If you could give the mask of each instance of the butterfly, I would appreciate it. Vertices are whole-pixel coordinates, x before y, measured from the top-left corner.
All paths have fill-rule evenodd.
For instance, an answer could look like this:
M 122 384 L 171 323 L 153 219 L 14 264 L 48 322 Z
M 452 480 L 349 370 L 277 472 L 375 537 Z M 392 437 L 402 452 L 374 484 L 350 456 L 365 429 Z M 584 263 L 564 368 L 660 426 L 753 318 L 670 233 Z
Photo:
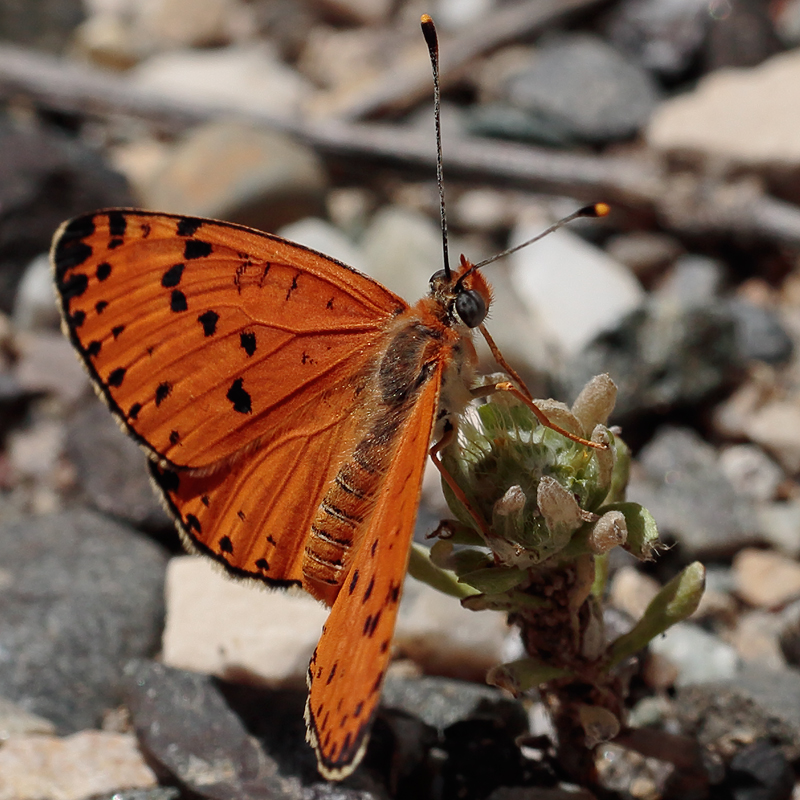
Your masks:
M 238 224 L 135 209 L 112 209 L 85 214 L 63 224 L 54 236 L 51 257 L 64 330 L 82 359 L 97 390 L 121 425 L 147 452 L 152 477 L 188 548 L 214 558 L 232 575 L 274 586 L 298 585 L 332 608 L 308 669 L 307 733 L 323 776 L 337 780 L 349 776 L 364 754 L 387 668 L 427 455 L 452 441 L 458 418 L 472 399 L 476 360 L 472 331 L 482 325 L 491 304 L 491 289 L 479 270 L 463 257 L 457 270 L 446 266 L 431 277 L 429 294 L 413 306 L 362 273 L 311 249 Z

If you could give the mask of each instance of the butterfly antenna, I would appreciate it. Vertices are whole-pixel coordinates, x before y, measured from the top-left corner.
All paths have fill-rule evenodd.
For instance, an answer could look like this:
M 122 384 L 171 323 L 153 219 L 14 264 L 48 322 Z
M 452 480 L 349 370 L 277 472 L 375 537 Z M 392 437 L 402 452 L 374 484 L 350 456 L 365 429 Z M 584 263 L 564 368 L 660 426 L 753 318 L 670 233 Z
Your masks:
M 601 202 L 581 208 L 569 215 L 559 220 L 540 233 L 520 244 L 499 253 L 474 265 L 460 277 L 458 283 L 462 282 L 469 274 L 485 266 L 520 250 L 550 234 L 578 218 L 597 218 L 606 216 L 610 211 L 610 205 Z
M 439 72 L 439 61 L 438 40 L 434 23 L 430 15 L 424 14 L 421 18 L 421 27 L 429 52 L 433 75 L 434 97 L 434 113 L 436 137 L 436 149 L 437 181 L 440 203 L 440 212 L 443 248 L 444 269 L 448 280 L 452 277 L 449 265 L 448 237 L 444 191 L 441 133 L 441 106 Z

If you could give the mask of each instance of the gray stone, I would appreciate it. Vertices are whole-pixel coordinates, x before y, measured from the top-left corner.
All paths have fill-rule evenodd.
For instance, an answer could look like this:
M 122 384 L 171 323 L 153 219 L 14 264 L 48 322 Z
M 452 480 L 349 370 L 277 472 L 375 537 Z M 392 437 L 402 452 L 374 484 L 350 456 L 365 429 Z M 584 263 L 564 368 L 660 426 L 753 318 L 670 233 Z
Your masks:
M 142 190 L 146 206 L 172 212 L 217 218 L 269 231 L 308 216 L 319 215 L 324 209 L 325 174 L 317 157 L 310 148 L 280 133 L 257 128 L 237 121 L 219 121 L 197 127 L 188 134 L 168 153 L 162 166 Z
M 707 0 L 624 0 L 613 7 L 608 16 L 605 29 L 610 41 L 623 52 L 649 70 L 664 76 L 673 78 L 681 75 L 689 69 L 702 49 L 712 18 L 709 12 Z
M 733 677 L 738 670 L 739 660 L 734 648 L 715 636 L 690 623 L 682 623 L 671 628 L 651 642 L 650 648 L 653 652 L 665 657 L 678 668 L 678 676 L 675 682 L 675 686 L 686 686 L 710 681 L 716 679 Z
M 84 3 L 79 0 L 5 0 L 0 5 L 0 39 L 42 49 L 58 52 L 62 51 L 69 42 L 75 28 L 85 17 Z
M 627 498 L 643 505 L 655 516 L 662 537 L 674 537 L 689 556 L 699 558 L 731 554 L 743 546 L 760 539 L 752 499 L 738 495 L 719 467 L 717 452 L 690 429 L 663 427 L 641 452 L 639 458 L 643 473 L 631 481 Z
M 210 800 L 298 800 L 303 797 L 299 779 L 283 777 L 276 762 L 249 733 L 242 722 L 231 709 L 213 680 L 207 676 L 171 669 L 151 662 L 134 661 L 126 668 L 127 686 L 127 703 L 140 744 L 147 757 L 183 789 Z M 296 747 L 302 746 L 299 740 L 294 742 Z
M 737 349 L 737 329 L 728 304 L 722 301 L 686 306 L 652 297 L 645 306 L 622 319 L 614 328 L 601 333 L 579 354 L 564 365 L 561 378 L 565 394 L 574 398 L 586 382 L 594 375 L 608 373 L 618 387 L 615 420 L 655 412 L 662 414 L 672 408 L 695 405 L 734 381 L 742 365 L 741 357 Z
M 472 718 L 494 719 L 513 730 L 516 736 L 528 730 L 528 717 L 523 705 L 518 701 L 510 698 L 500 690 L 493 687 L 438 677 L 426 677 L 418 679 L 405 679 L 388 677 L 383 689 L 382 706 L 401 709 L 420 718 L 427 724 L 440 731 L 459 721 Z
M 91 504 L 101 511 L 128 521 L 137 527 L 149 530 L 173 530 L 172 522 L 153 491 L 146 466 L 147 458 L 141 448 L 121 430 L 104 404 L 97 399 L 83 404 L 70 420 L 67 436 L 66 453 L 76 469 L 78 482 Z
M 714 747 L 729 745 L 737 741 L 751 741 L 764 738 L 779 746 L 786 757 L 793 762 L 800 756 L 800 670 L 770 670 L 747 664 L 734 679 L 685 687 L 679 690 L 676 699 L 676 711 L 683 730 L 687 735 L 696 736 L 703 745 Z
M 32 259 L 49 250 L 52 234 L 62 221 L 81 212 L 102 207 L 133 205 L 133 198 L 123 177 L 110 169 L 96 151 L 65 135 L 33 124 L 26 126 L 13 124 L 0 115 L 0 311 L 9 312 L 12 308 L 18 281 Z M 0 14 L 10 6 L 4 2 L 0 7 Z
M 52 720 L 61 734 L 96 726 L 105 710 L 120 704 L 122 666 L 131 658 L 157 651 L 163 617 L 163 580 L 166 557 L 159 547 L 130 530 L 95 513 L 78 511 L 56 515 L 31 518 L 0 526 L 0 547 L 3 553 L 3 582 L 0 591 L 0 693 L 28 711 Z
M 507 97 L 516 107 L 548 117 L 568 129 L 573 139 L 591 142 L 602 142 L 631 137 L 646 124 L 658 101 L 659 92 L 650 76 L 638 66 L 630 62 L 599 38 L 587 35 L 571 35 L 554 41 L 538 50 L 529 66 L 510 78 L 506 87 Z
M 785 363 L 791 358 L 794 348 L 792 340 L 774 312 L 768 309 L 743 300 L 733 300 L 730 307 L 736 325 L 737 347 L 743 359 L 763 361 L 769 364 L 779 365 Z

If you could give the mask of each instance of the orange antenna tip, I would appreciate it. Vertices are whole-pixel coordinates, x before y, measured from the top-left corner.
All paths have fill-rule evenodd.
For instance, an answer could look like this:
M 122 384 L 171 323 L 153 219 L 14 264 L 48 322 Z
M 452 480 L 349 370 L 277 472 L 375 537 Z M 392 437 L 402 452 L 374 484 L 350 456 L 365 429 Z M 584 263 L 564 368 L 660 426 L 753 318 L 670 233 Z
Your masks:
M 578 211 L 575 216 L 588 217 L 603 217 L 609 214 L 611 209 L 607 203 L 601 202 L 583 208 Z
M 424 13 L 421 17 L 421 28 L 432 59 L 438 59 L 438 43 L 436 31 L 434 23 L 431 17 Z M 438 65 L 434 68 L 438 70 Z

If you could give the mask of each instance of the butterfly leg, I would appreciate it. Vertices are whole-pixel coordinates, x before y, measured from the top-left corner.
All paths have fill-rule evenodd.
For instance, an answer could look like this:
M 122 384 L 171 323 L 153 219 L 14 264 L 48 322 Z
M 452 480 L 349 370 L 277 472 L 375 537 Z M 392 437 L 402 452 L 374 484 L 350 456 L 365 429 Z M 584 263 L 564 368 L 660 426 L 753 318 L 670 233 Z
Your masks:
M 484 397 L 500 391 L 507 392 L 518 399 L 529 408 L 540 423 L 570 440 L 593 449 L 605 450 L 609 448 L 608 444 L 593 442 L 570 432 L 548 419 L 545 413 L 535 405 L 533 401 L 517 387 L 509 381 L 504 381 L 499 383 L 478 387 L 472 390 L 473 397 Z
M 533 400 L 532 395 L 518 373 L 507 363 L 495 342 L 484 325 L 480 324 L 479 329 L 487 343 L 494 358 L 497 363 L 516 383 L 522 392 L 529 400 Z
M 490 536 L 489 527 L 478 510 L 473 507 L 455 480 L 442 463 L 439 453 L 455 439 L 456 429 L 451 423 L 447 422 L 443 435 L 429 450 L 429 454 L 434 464 L 456 497 L 473 519 L 477 526 L 484 536 Z

